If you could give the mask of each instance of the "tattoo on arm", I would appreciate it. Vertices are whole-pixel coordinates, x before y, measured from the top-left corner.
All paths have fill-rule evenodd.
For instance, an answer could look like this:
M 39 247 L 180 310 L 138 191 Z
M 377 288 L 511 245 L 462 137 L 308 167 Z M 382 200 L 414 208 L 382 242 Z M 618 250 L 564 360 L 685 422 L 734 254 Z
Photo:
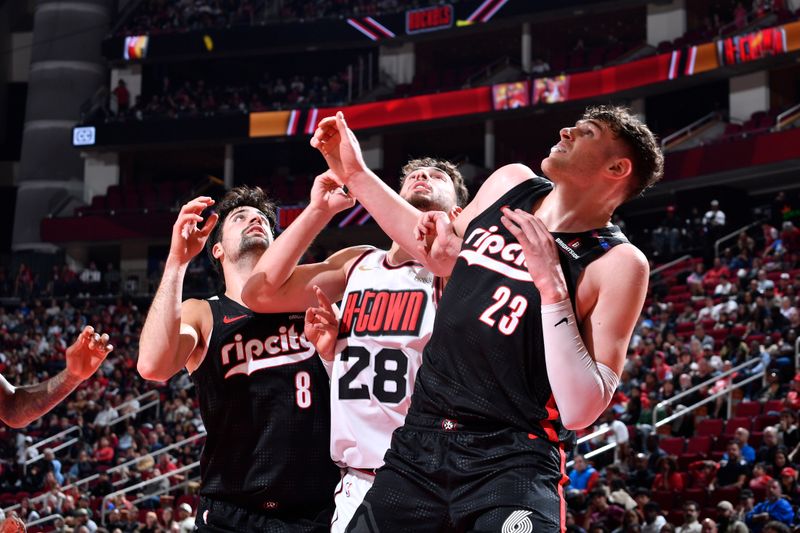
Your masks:
M 78 378 L 70 375 L 66 369 L 55 376 L 41 383 L 26 386 L 12 387 L 10 391 L 7 387 L 3 387 L 3 398 L 0 402 L 0 418 L 13 427 L 23 427 L 43 416 L 70 394 L 82 381 Z

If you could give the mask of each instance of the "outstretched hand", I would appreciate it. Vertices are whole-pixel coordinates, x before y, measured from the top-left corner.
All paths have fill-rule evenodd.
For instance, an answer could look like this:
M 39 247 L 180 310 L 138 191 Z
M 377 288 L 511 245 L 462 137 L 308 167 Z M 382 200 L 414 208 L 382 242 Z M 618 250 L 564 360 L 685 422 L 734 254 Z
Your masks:
M 215 203 L 213 199 L 205 196 L 200 196 L 190 201 L 182 207 L 173 228 L 169 255 L 183 264 L 187 264 L 203 249 L 210 234 L 217 222 L 219 217 L 216 213 L 210 215 L 201 229 L 197 227 L 203 220 L 201 214 L 205 209 Z
M 73 344 L 67 348 L 66 355 L 67 370 L 70 375 L 83 381 L 93 375 L 107 356 L 113 349 L 112 345 L 108 344 L 109 338 L 107 334 L 100 335 L 96 333 L 92 326 L 86 326 Z
M 367 170 L 359 143 L 353 132 L 347 126 L 343 113 L 339 110 L 334 117 L 327 117 L 320 122 L 310 142 L 312 146 L 321 152 L 329 167 L 345 186 L 353 174 Z
M 338 333 L 339 322 L 337 317 L 338 311 L 325 293 L 318 286 L 313 287 L 320 307 L 313 307 L 306 309 L 304 331 L 306 339 L 314 345 L 321 357 L 327 361 L 333 361 L 335 354 L 335 349 Z
M 460 212 L 461 207 L 455 207 L 448 213 L 441 211 L 430 211 L 422 213 L 414 230 L 415 237 L 418 242 L 418 252 L 427 268 L 439 276 L 447 276 L 453 269 L 462 245 L 462 240 L 455 232 L 452 223 Z
M 312 207 L 328 212 L 331 216 L 339 212 L 352 207 L 355 205 L 355 199 L 350 195 L 345 192 L 341 185 L 341 181 L 332 170 L 328 170 L 315 178 L 312 188 L 310 198 L 310 207 Z

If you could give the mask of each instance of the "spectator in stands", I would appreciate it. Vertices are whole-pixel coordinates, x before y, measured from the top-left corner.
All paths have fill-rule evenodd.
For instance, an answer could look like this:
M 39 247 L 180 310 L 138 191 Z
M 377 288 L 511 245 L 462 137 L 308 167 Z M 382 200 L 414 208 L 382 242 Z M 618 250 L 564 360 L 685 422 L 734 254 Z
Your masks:
M 41 417 L 62 400 L 80 384 L 94 373 L 113 348 L 108 342 L 108 334 L 96 335 L 92 326 L 86 326 L 77 339 L 66 351 L 66 369 L 41 384 L 14 387 L 0 374 L 0 420 L 13 427 L 23 427 Z
M 756 460 L 768 464 L 774 464 L 775 455 L 778 450 L 778 433 L 776 427 L 769 426 L 763 429 L 762 445 L 757 453 Z
M 104 427 L 109 425 L 113 421 L 119 417 L 119 412 L 115 409 L 111 403 L 107 403 L 97 414 L 94 421 L 94 425 L 98 427 Z
M 608 503 L 606 493 L 603 488 L 596 488 L 590 492 L 588 505 L 584 522 L 584 526 L 588 531 L 595 527 L 600 526 L 604 527 L 606 531 L 610 531 L 621 526 L 623 517 L 625 513 L 624 509 L 616 505 Z
M 649 502 L 644 505 L 643 513 L 644 517 L 641 526 L 641 533 L 659 533 L 667 522 L 661 511 L 660 505 L 655 502 Z
M 163 529 L 159 523 L 157 514 L 153 511 L 148 511 L 145 516 L 145 521 L 144 525 L 137 528 L 137 533 L 162 533 Z
M 593 466 L 587 463 L 583 455 L 577 454 L 574 458 L 573 468 L 569 475 L 570 483 L 569 490 L 576 490 L 585 494 L 591 491 L 599 478 L 599 474 Z
M 677 465 L 675 459 L 669 456 L 659 458 L 658 469 L 652 486 L 652 490 L 681 492 L 684 487 L 683 475 L 677 471 Z
M 750 432 L 743 427 L 739 427 L 735 430 L 733 439 L 738 445 L 741 456 L 746 462 L 747 464 L 752 465 L 755 461 L 756 457 L 756 453 L 753 447 L 748 444 L 750 436 Z M 727 461 L 728 458 L 727 453 L 722 458 Z
M 628 480 L 628 486 L 634 490 L 641 488 L 650 489 L 651 487 L 655 476 L 652 471 L 648 468 L 648 455 L 644 453 L 638 453 L 635 457 L 634 462 L 635 466 L 634 470 L 630 473 Z
M 768 473 L 767 465 L 762 462 L 758 462 L 753 467 L 751 478 L 748 484 L 749 488 L 755 490 L 766 490 L 769 484 L 773 479 Z
M 797 480 L 798 474 L 797 470 L 789 466 L 787 466 L 781 470 L 779 479 L 784 496 L 794 505 L 798 505 L 800 502 L 800 494 L 798 494 L 798 485 Z
M 178 519 L 179 533 L 193 533 L 195 526 L 195 519 L 193 515 L 192 507 L 188 503 L 184 502 L 178 506 Z
M 726 488 L 733 487 L 742 488 L 746 481 L 749 471 L 746 460 L 741 455 L 738 442 L 732 439 L 728 444 L 727 449 L 727 459 L 721 462 L 721 466 L 717 472 L 717 487 L 722 488 Z
M 683 504 L 684 518 L 683 523 L 678 527 L 676 529 L 676 533 L 699 533 L 702 527 L 698 520 L 699 514 L 699 507 L 697 503 L 693 501 L 687 501 Z
M 706 518 L 701 521 L 701 530 L 700 528 L 701 533 L 717 533 L 718 531 L 717 525 L 715 521 L 710 518 Z
M 780 416 L 780 422 L 776 428 L 778 432 L 779 442 L 788 449 L 794 449 L 800 441 L 800 436 L 796 420 L 796 407 L 788 408 L 782 410 Z M 799 376 L 795 375 L 793 382 L 800 383 Z M 795 391 L 795 399 L 799 395 Z M 787 394 L 787 404 L 789 399 Z
M 719 464 L 712 460 L 707 459 L 692 462 L 688 467 L 688 471 L 690 479 L 690 488 L 698 488 L 708 490 L 713 490 L 717 471 Z
M 746 516 L 746 522 L 753 532 L 759 533 L 764 527 L 767 522 L 774 520 L 790 526 L 794 518 L 794 512 L 789 501 L 783 497 L 781 486 L 779 481 L 775 480 L 769 484 L 767 498 L 763 501 L 757 504 Z
M 790 528 L 783 523 L 776 521 L 771 521 L 766 524 L 762 530 L 762 533 L 790 533 Z
M 130 106 L 130 94 L 123 79 L 119 79 L 117 86 L 112 92 L 116 100 L 117 106 L 117 114 L 125 114 L 128 110 Z
M 716 522 L 719 533 L 748 533 L 748 529 L 743 521 L 736 519 L 734 507 L 730 501 L 722 500 L 716 505 Z
M 76 510 L 76 526 L 75 530 L 79 532 L 82 527 L 88 528 L 89 533 L 94 533 L 98 528 L 96 523 L 90 516 L 90 511 L 86 508 L 80 508 Z

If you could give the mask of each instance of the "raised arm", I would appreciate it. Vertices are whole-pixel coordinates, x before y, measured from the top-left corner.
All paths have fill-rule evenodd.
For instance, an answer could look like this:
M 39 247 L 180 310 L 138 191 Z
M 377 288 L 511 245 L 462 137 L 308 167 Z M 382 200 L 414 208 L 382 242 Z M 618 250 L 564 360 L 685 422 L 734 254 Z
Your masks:
M 416 237 L 416 229 L 422 213 L 404 200 L 365 165 L 358 140 L 347 125 L 342 113 L 338 112 L 335 117 L 329 117 L 321 121 L 311 140 L 311 145 L 320 151 L 331 169 L 365 207 L 390 238 L 436 274 L 442 276 L 450 275 L 439 268 L 447 261 L 441 261 L 437 264 L 430 264 L 428 254 L 431 248 L 421 247 Z M 474 217 L 509 189 L 522 181 L 533 177 L 532 171 L 523 165 L 507 165 L 495 171 L 481 188 L 477 195 L 464 209 L 452 225 L 448 226 L 448 231 L 452 231 L 461 239 L 466 228 Z M 453 243 L 452 239 L 444 239 L 449 244 Z M 453 245 L 446 248 L 452 251 Z
M 55 376 L 39 384 L 14 387 L 0 374 L 0 419 L 9 426 L 16 428 L 24 427 L 43 416 L 70 394 L 77 386 L 93 374 L 113 348 L 108 342 L 108 334 L 98 335 L 91 326 L 86 326 L 77 339 L 67 350 L 66 355 L 67 368 Z
M 157 381 L 165 381 L 184 368 L 200 342 L 201 323 L 204 315 L 211 312 L 206 302 L 191 299 L 182 304 L 182 287 L 188 264 L 204 247 L 210 233 L 219 218 L 216 214 L 212 214 L 201 229 L 197 227 L 203 220 L 200 214 L 215 202 L 210 197 L 198 197 L 183 206 L 173 227 L 170 251 L 159 287 L 152 303 L 142 330 L 137 368 L 142 378 Z
M 579 313 L 583 313 L 580 324 L 576 318 L 551 234 L 538 218 L 526 212 L 504 208 L 502 221 L 522 245 L 529 271 L 541 295 L 543 335 L 548 378 L 564 426 L 570 429 L 582 429 L 592 424 L 608 406 L 616 389 L 625 359 L 628 344 L 646 295 L 649 268 L 645 256 L 630 244 L 618 245 L 587 267 L 579 286 L 576 302 Z
M 355 201 L 352 196 L 344 193 L 332 172 L 328 171 L 316 177 L 313 187 L 309 205 L 300 215 L 269 247 L 259 260 L 251 276 L 243 288 L 242 297 L 245 304 L 256 312 L 280 312 L 303 311 L 317 302 L 313 287 L 318 286 L 337 299 L 344 290 L 348 265 L 370 247 L 353 247 L 337 252 L 323 262 L 298 266 L 297 264 L 318 233 L 327 225 L 335 214 L 354 205 Z

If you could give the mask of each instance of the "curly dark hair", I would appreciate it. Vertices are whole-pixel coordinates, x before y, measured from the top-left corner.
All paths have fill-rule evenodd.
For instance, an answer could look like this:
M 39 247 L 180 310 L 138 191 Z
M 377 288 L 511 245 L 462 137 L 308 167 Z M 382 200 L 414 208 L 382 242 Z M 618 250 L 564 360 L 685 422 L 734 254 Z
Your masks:
M 453 183 L 456 195 L 456 202 L 458 206 L 463 207 L 468 203 L 469 195 L 463 177 L 455 164 L 449 161 L 428 157 L 409 160 L 401 169 L 400 187 L 401 189 L 406 177 L 417 169 L 424 167 L 429 167 L 438 169 L 447 174 L 451 179 Z
M 622 139 L 630 149 L 633 166 L 633 175 L 635 180 L 625 201 L 640 195 L 643 191 L 652 186 L 663 177 L 664 159 L 661 149 L 654 135 L 646 125 L 630 113 L 629 109 L 621 106 L 594 106 L 586 109 L 582 120 L 594 120 L 607 125 L 617 138 Z
M 270 200 L 265 192 L 259 187 L 240 186 L 229 190 L 216 205 L 214 211 L 220 216 L 206 243 L 206 250 L 212 265 L 217 273 L 221 273 L 221 265 L 218 259 L 213 256 L 212 250 L 214 245 L 222 240 L 222 228 L 225 220 L 230 213 L 237 208 L 245 206 L 256 208 L 266 216 L 272 229 L 275 224 L 275 204 Z

